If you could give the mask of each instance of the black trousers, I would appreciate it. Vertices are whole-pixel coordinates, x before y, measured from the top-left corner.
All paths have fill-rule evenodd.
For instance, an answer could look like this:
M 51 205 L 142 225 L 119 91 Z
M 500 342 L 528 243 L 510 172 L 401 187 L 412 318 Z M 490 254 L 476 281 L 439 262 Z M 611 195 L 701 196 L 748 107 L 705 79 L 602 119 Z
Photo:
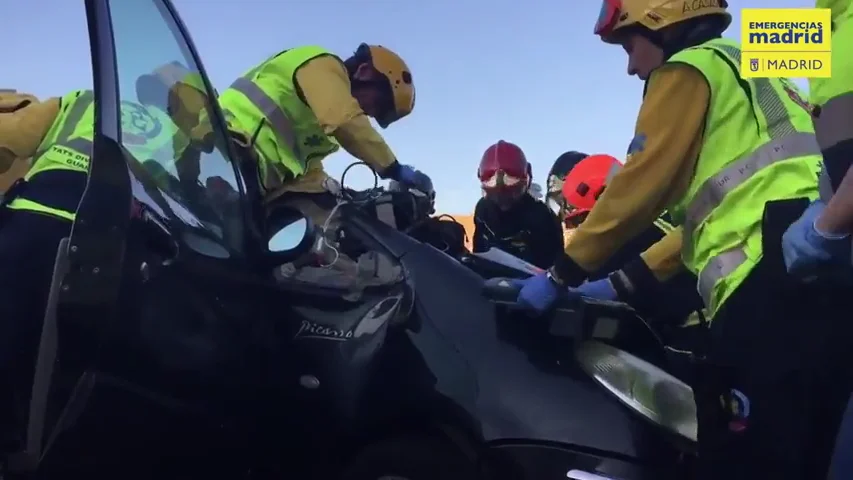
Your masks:
M 57 250 L 60 240 L 70 234 L 71 222 L 51 216 L 25 211 L 3 209 L 0 213 L 0 441 L 7 441 L 11 430 L 19 426 L 20 401 L 27 401 L 39 338 Z
M 850 372 L 853 365 L 853 324 L 849 315 L 853 308 L 848 291 L 824 284 L 805 284 L 788 277 L 773 259 L 764 258 L 717 314 L 711 325 L 708 361 L 701 366 L 695 390 L 699 423 L 700 479 L 728 480 L 764 478 L 778 480 L 816 480 L 825 478 L 838 426 L 850 393 Z
M 830 473 L 827 480 L 847 480 L 853 478 L 853 397 L 851 397 L 836 439 L 835 449 L 830 468 Z

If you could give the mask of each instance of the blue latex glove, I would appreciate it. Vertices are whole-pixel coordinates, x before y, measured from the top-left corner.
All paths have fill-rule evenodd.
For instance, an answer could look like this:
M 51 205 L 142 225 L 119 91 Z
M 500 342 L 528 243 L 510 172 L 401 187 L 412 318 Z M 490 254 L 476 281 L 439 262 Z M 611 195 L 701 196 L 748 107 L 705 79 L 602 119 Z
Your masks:
M 787 269 L 791 274 L 805 274 L 814 273 L 819 266 L 828 264 L 832 262 L 846 262 L 850 249 L 849 235 L 840 236 L 828 234 L 818 231 L 815 226 L 815 222 L 825 208 L 825 204 L 819 200 L 812 203 L 798 220 L 789 227 L 782 238 L 782 250 Z
M 547 271 L 517 282 L 522 286 L 517 298 L 517 303 L 523 308 L 531 313 L 539 315 L 549 309 L 559 298 L 562 289 L 553 281 L 547 277 Z
M 433 184 L 430 178 L 425 174 L 409 165 L 400 164 L 397 176 L 397 180 L 404 184 L 408 187 L 416 189 L 424 193 L 429 193 L 433 191 Z
M 601 300 L 614 301 L 618 300 L 618 295 L 608 277 L 603 279 L 587 282 L 572 290 L 582 296 Z

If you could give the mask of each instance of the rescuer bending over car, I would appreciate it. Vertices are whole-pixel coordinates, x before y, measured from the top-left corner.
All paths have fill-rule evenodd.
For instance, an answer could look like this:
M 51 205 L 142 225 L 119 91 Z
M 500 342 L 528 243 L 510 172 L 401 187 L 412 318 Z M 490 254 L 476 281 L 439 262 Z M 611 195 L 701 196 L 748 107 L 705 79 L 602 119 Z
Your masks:
M 0 435 L 20 433 L 19 418 L 8 418 L 21 411 L 19 406 L 8 404 L 15 398 L 7 389 L 24 392 L 31 381 L 35 349 L 43 318 L 59 243 L 70 234 L 77 208 L 87 184 L 87 175 L 94 137 L 95 94 L 90 90 L 77 90 L 60 97 L 39 102 L 35 97 L 23 94 L 5 98 L 6 110 L 0 116 L 0 164 L 12 165 L 25 159 L 33 158 L 31 164 L 23 177 L 17 179 L 5 193 L 0 211 L 0 353 Z M 187 130 L 182 129 L 166 111 L 164 96 L 156 104 L 144 105 L 143 94 L 140 103 L 124 101 L 121 106 L 121 126 L 125 146 L 138 162 L 128 162 L 130 169 L 145 175 L 143 159 L 164 159 L 171 168 L 182 163 L 181 158 L 197 156 L 199 151 L 194 149 Z M 11 440 L 4 436 L 0 441 Z
M 739 73 L 741 49 L 737 43 L 720 37 L 731 21 L 725 0 L 702 2 L 663 0 L 605 0 L 594 32 L 606 43 L 621 45 L 628 55 L 628 73 L 646 81 L 646 90 L 626 164 L 612 179 L 585 222 L 576 230 L 563 255 L 549 272 L 526 279 L 517 302 L 537 315 L 549 309 L 561 295 L 578 295 L 576 288 L 628 240 L 649 226 L 665 208 L 683 228 L 681 254 L 686 268 L 699 277 L 698 288 L 711 318 L 707 366 L 694 389 L 699 419 L 699 457 L 705 477 L 714 479 L 761 478 L 792 479 L 819 478 L 827 472 L 811 445 L 834 433 L 835 425 L 815 424 L 814 399 L 821 399 L 828 387 L 811 383 L 819 367 L 792 330 L 815 310 L 806 297 L 788 294 L 785 283 L 773 277 L 783 271 L 781 256 L 766 255 L 764 241 L 787 226 L 772 223 L 777 206 L 817 196 L 816 164 L 821 157 L 809 111 L 792 99 L 796 86 L 777 79 L 745 79 Z
M 410 114 L 415 106 L 415 87 L 410 69 L 400 56 L 382 46 L 361 44 L 352 56 L 344 60 L 320 46 L 306 46 L 287 49 L 260 63 L 236 80 L 218 98 L 237 146 L 256 166 L 255 189 L 270 210 L 279 205 L 292 206 L 306 215 L 319 227 L 324 226 L 324 240 L 334 247 L 338 221 L 329 217 L 338 199 L 327 190 L 327 176 L 322 167 L 322 160 L 342 147 L 353 156 L 365 162 L 383 178 L 396 180 L 409 187 L 424 190 L 432 186 L 430 178 L 410 166 L 399 163 L 390 148 L 370 123 L 369 117 L 374 117 L 382 129 Z M 375 269 L 359 262 L 368 258 L 350 259 L 337 248 L 332 264 L 285 269 L 284 273 L 298 275 L 300 280 L 354 286 L 376 281 Z M 365 277 L 363 272 L 372 272 L 372 278 Z
M 690 384 L 693 376 L 690 357 L 704 341 L 706 330 L 702 300 L 696 292 L 696 277 L 684 269 L 681 259 L 681 229 L 673 226 L 667 213 L 663 213 L 653 224 L 625 244 L 597 271 L 589 274 L 589 281 L 578 287 L 577 292 L 586 297 L 612 301 L 622 301 L 632 306 L 662 334 L 671 362 L 671 372 Z M 608 179 L 622 167 L 617 159 L 608 155 L 591 155 L 576 163 L 562 180 L 563 220 L 569 228 L 574 229 L 582 225 L 606 189 Z

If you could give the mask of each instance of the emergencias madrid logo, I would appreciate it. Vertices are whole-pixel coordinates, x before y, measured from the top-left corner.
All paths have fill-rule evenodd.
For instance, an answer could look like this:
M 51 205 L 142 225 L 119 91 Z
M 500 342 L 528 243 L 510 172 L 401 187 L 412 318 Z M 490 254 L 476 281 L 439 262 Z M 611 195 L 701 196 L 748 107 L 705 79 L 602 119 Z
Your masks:
M 741 15 L 742 29 L 742 47 L 741 74 L 747 78 L 799 77 L 814 78 L 829 78 L 831 74 L 831 10 L 810 8 L 787 9 L 744 8 Z

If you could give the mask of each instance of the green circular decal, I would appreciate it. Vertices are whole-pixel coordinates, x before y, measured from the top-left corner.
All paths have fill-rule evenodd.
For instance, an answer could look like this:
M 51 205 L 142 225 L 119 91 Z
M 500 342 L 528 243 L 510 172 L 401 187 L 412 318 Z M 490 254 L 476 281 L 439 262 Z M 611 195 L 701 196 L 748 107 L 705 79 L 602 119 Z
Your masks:
M 122 133 L 142 137 L 149 140 L 156 138 L 161 134 L 163 127 L 161 121 L 145 107 L 131 102 L 122 102 L 121 113 L 121 121 Z

